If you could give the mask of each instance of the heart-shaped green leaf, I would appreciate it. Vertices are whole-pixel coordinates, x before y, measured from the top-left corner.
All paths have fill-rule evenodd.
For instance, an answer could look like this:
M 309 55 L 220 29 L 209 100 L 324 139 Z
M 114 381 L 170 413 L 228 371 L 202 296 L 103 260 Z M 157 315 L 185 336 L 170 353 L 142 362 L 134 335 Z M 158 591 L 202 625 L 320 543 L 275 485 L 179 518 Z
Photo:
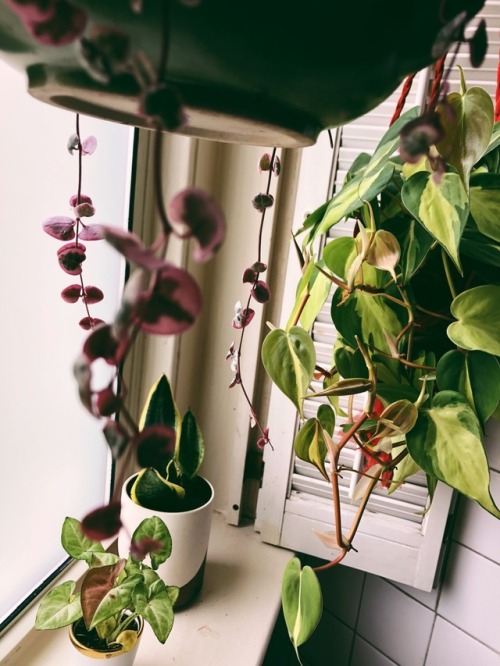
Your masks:
M 466 396 L 482 424 L 493 414 L 500 400 L 500 363 L 495 356 L 478 351 L 461 352 L 457 350 L 452 350 L 443 355 L 438 364 L 436 374 L 439 390 L 450 390 L 457 391 Z
M 314 465 L 320 472 L 328 482 L 329 478 L 325 468 L 325 460 L 328 450 L 324 435 L 324 430 L 332 437 L 335 423 L 335 412 L 329 405 L 323 404 L 318 410 L 317 418 L 310 418 L 300 429 L 294 443 L 294 449 L 298 458 Z
M 284 616 L 289 635 L 298 657 L 298 648 L 309 639 L 318 625 L 322 612 L 322 595 L 320 585 L 316 575 L 311 567 L 306 566 L 302 569 L 298 558 L 293 558 L 286 566 L 282 582 L 282 603 Z
M 275 329 L 268 334 L 262 346 L 262 360 L 265 368 L 272 380 L 280 389 L 295 405 L 302 417 L 303 398 L 313 376 L 316 358 L 314 344 L 308 333 L 302 328 L 296 326 L 291 328 L 288 332 L 281 329 Z
M 447 331 L 449 338 L 458 346 L 464 349 L 483 351 L 498 356 L 500 355 L 500 286 L 491 284 L 473 288 L 458 295 L 451 304 L 451 313 L 458 321 L 449 325 Z
M 399 143 L 399 134 L 402 127 L 419 114 L 419 108 L 413 108 L 401 116 L 389 129 L 381 140 L 365 169 L 348 181 L 329 203 L 321 223 L 317 226 L 311 239 L 325 233 L 334 225 L 357 209 L 363 206 L 364 202 L 370 201 L 380 194 L 391 180 L 395 169 L 394 165 L 388 161 L 396 149 Z
M 468 197 L 460 178 L 457 173 L 446 173 L 442 176 L 440 184 L 436 183 L 432 175 L 425 171 L 420 171 L 405 182 L 401 191 L 403 203 L 411 213 L 440 244 L 450 256 L 461 273 L 461 269 L 458 249 L 469 212 Z
M 494 110 L 492 99 L 485 89 L 477 87 L 472 87 L 460 93 L 454 92 L 447 95 L 446 104 L 451 110 L 443 105 L 438 105 L 436 110 L 440 117 L 441 123 L 445 132 L 445 137 L 437 146 L 439 152 L 446 162 L 456 168 L 465 188 L 468 189 L 470 172 L 475 163 L 480 159 L 487 149 L 492 135 Z M 462 76 L 462 87 L 465 87 Z
M 351 237 L 343 236 L 330 241 L 324 248 L 322 256 L 326 266 L 336 275 L 345 281 L 347 272 L 347 268 L 357 254 L 357 250 L 355 240 Z
M 43 599 L 38 609 L 35 621 L 35 629 L 42 630 L 56 629 L 62 627 L 70 625 L 82 616 L 82 610 L 79 595 L 74 595 L 76 584 L 72 581 L 67 581 L 50 590 Z
M 500 175 L 496 174 L 480 173 L 472 176 L 470 182 L 470 208 L 471 214 L 480 232 L 484 235 L 500 243 L 500 222 L 498 212 L 500 209 Z
M 90 564 L 94 553 L 104 553 L 104 548 L 100 542 L 93 541 L 88 538 L 82 533 L 80 521 L 74 518 L 66 517 L 63 523 L 61 535 L 61 543 L 68 554 L 75 559 L 83 560 Z
M 496 507 L 489 490 L 489 473 L 488 462 L 482 441 L 481 427 L 474 412 L 463 395 L 454 391 L 442 391 L 434 396 L 430 409 L 420 410 L 416 425 L 406 436 L 408 450 L 415 461 L 427 474 L 443 481 L 465 495 L 475 500 L 484 508 L 500 519 L 500 510 Z
M 162 520 L 157 515 L 143 520 L 136 529 L 132 536 L 132 543 L 140 542 L 146 539 L 152 541 L 161 542 L 162 546 L 161 549 L 156 550 L 150 554 L 152 570 L 155 570 L 170 557 L 172 549 L 172 539 L 168 528 Z
M 158 580 L 148 588 L 145 584 L 138 585 L 134 591 L 133 599 L 136 609 L 150 625 L 156 637 L 161 643 L 165 643 L 170 633 L 173 626 L 174 619 L 173 602 L 169 590 L 162 580 Z
M 331 311 L 332 320 L 337 330 L 353 349 L 357 347 L 356 336 L 366 343 L 372 341 L 375 346 L 383 351 L 390 352 L 387 341 L 387 335 L 394 339 L 402 328 L 395 311 L 399 307 L 390 305 L 388 301 L 379 296 L 373 296 L 361 291 L 354 291 L 346 301 L 342 301 L 343 293 L 342 289 L 337 289 L 333 296 Z

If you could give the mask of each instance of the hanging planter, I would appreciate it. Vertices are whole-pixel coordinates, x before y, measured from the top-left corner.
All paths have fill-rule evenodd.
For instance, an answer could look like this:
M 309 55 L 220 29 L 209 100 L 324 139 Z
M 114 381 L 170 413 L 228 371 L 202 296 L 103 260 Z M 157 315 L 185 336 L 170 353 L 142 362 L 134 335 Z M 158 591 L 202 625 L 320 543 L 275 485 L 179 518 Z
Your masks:
M 160 511 L 146 508 L 135 503 L 131 498 L 131 490 L 138 475 L 133 475 L 124 484 L 121 497 L 121 518 L 123 526 L 118 541 L 119 556 L 127 557 L 130 546 L 130 540 L 128 534 L 132 534 L 143 519 L 158 516 L 167 525 L 172 538 L 172 551 L 168 561 L 160 565 L 158 569 L 159 576 L 170 584 L 179 587 L 179 594 L 175 606 L 176 610 L 189 605 L 196 597 L 202 588 L 211 526 L 214 496 L 213 486 L 204 478 L 197 476 L 191 485 L 189 509 L 174 511 Z
M 36 98 L 72 110 L 123 123 L 141 126 L 150 126 L 140 109 L 155 107 L 165 127 L 190 135 L 233 142 L 294 147 L 312 144 L 322 129 L 337 126 L 368 111 L 390 94 L 406 74 L 425 67 L 442 54 L 461 33 L 467 21 L 482 7 L 484 1 L 456 0 L 442 3 L 434 0 L 385 0 L 376 4 L 368 0 L 345 3 L 325 3 L 321 0 L 311 0 L 297 11 L 281 0 L 234 4 L 231 0 L 194 4 L 178 0 L 171 3 L 82 0 L 50 2 L 11 0 L 0 6 L 0 51 L 6 60 L 27 72 L 29 92 Z M 186 122 L 177 122 L 175 107 L 180 98 Z

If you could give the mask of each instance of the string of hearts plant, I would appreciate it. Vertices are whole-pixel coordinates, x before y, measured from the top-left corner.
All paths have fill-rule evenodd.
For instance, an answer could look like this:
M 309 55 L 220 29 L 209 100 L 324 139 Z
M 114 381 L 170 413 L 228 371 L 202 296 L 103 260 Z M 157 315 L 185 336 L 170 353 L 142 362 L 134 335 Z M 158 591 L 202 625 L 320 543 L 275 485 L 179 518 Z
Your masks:
M 442 96 L 434 108 L 409 110 L 391 126 L 371 156 L 363 152 L 354 162 L 342 187 L 331 200 L 309 215 L 296 235 L 302 235 L 303 268 L 294 308 L 285 329 L 273 329 L 264 340 L 261 357 L 271 379 L 296 407 L 302 422 L 294 443 L 295 455 L 314 466 L 331 486 L 334 511 L 333 530 L 318 535 L 327 548 L 338 553 L 332 560 L 314 571 L 294 558 L 287 566 L 283 580 L 283 609 L 290 636 L 296 650 L 312 635 L 321 615 L 321 588 L 315 572 L 336 565 L 354 548 L 355 536 L 372 491 L 381 484 L 391 494 L 409 477 L 422 469 L 427 477 L 430 498 L 439 480 L 476 501 L 498 519 L 500 511 L 490 493 L 488 457 L 484 446 L 485 424 L 490 417 L 499 417 L 500 385 L 500 224 L 497 213 L 500 202 L 500 122 L 495 123 L 492 99 L 482 87 L 467 87 L 461 70 L 461 91 Z M 338 335 L 330 368 L 319 368 L 310 328 L 325 300 L 332 286 L 331 318 Z M 347 471 L 358 473 L 357 514 L 348 529 L 343 527 L 338 477 Z M 320 261 L 314 254 L 317 240 L 345 217 L 355 219 L 355 235 L 327 241 Z M 340 453 L 349 441 L 355 441 L 366 461 L 360 470 L 348 470 L 339 464 Z M 320 396 L 327 399 L 314 418 L 303 420 L 304 400 Z M 347 423 L 335 434 L 340 396 L 349 396 Z M 354 413 L 351 400 L 357 395 L 366 398 L 361 412 Z M 309 387 L 313 378 L 322 379 L 323 389 L 316 393 Z
M 274 205 L 274 197 L 270 194 L 272 175 L 279 176 L 281 164 L 275 147 L 271 154 L 267 153 L 263 154 L 259 162 L 259 171 L 268 173 L 266 190 L 256 195 L 252 201 L 252 207 L 261 214 L 258 236 L 257 253 L 257 260 L 243 271 L 242 284 L 250 284 L 251 288 L 244 309 L 239 301 L 235 304 L 235 312 L 232 322 L 233 329 L 240 330 L 239 342 L 236 347 L 233 341 L 225 359 L 230 361 L 231 370 L 235 374 L 228 388 L 239 386 L 248 404 L 250 412 L 250 422 L 258 428 L 260 434 L 256 443 L 261 450 L 267 445 L 272 446 L 269 436 L 269 429 L 262 425 L 244 383 L 241 368 L 241 357 L 244 344 L 245 329 L 253 319 L 255 312 L 251 307 L 252 301 L 262 304 L 267 303 L 271 297 L 271 293 L 268 283 L 262 279 L 262 274 L 266 272 L 267 266 L 262 260 L 262 239 L 267 210 Z
M 105 420 L 103 433 L 115 459 L 124 457 L 123 475 L 133 455 L 157 464 L 174 453 L 176 434 L 169 426 L 156 424 L 140 429 L 124 405 L 127 388 L 120 372 L 139 332 L 154 335 L 179 335 L 192 326 L 201 312 L 202 303 L 201 292 L 195 280 L 187 271 L 164 259 L 172 234 L 183 241 L 197 241 L 191 256 L 198 262 L 208 261 L 223 243 L 225 232 L 224 215 L 215 200 L 199 188 L 188 188 L 180 192 L 166 206 L 162 193 L 162 130 L 175 130 L 186 121 L 182 101 L 174 87 L 165 84 L 169 47 L 169 3 L 165 1 L 162 12 L 164 31 L 159 61 L 155 67 L 142 52 L 131 50 L 128 36 L 108 25 L 89 24 L 85 11 L 64 0 L 9 0 L 9 6 L 18 15 L 33 39 L 49 46 L 74 44 L 88 73 L 101 82 L 108 82 L 126 72 L 133 75 L 141 91 L 139 106 L 146 122 L 155 132 L 154 175 L 154 195 L 162 232 L 148 248 L 135 234 L 105 225 L 83 222 L 96 213 L 91 197 L 82 193 L 82 158 L 93 153 L 97 145 L 95 137 L 81 138 L 79 116 L 76 120 L 76 132 L 69 138 L 68 149 L 78 154 L 78 190 L 70 199 L 73 217 L 59 216 L 51 217 L 42 224 L 46 233 L 66 243 L 58 250 L 58 261 L 65 272 L 79 277 L 80 282 L 66 287 L 60 295 L 68 302 L 83 301 L 87 313 L 79 324 L 90 332 L 74 367 L 81 402 L 94 417 Z M 125 288 L 121 305 L 112 324 L 91 316 L 89 306 L 104 297 L 99 287 L 85 285 L 82 266 L 87 258 L 84 242 L 104 239 L 121 254 L 133 268 Z M 116 479 L 114 495 L 109 504 L 83 518 L 81 530 L 89 537 L 103 539 L 116 535 L 121 527 L 119 495 L 123 479 Z M 94 363 L 104 361 L 111 371 L 105 385 L 97 386 L 93 380 Z M 131 2 L 131 9 L 138 14 L 142 11 L 142 2 Z M 119 412 L 121 420 L 110 418 Z

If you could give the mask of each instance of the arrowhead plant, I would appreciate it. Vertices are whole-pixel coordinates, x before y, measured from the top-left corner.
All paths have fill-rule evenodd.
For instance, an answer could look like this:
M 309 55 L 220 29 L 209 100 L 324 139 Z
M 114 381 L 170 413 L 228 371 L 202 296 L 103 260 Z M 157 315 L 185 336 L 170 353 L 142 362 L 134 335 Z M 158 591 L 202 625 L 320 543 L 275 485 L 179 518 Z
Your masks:
M 137 528 L 132 536 L 131 552 L 127 560 L 105 550 L 100 541 L 90 539 L 83 533 L 81 523 L 76 519 L 67 517 L 63 524 L 61 538 L 62 544 L 67 553 L 75 559 L 84 561 L 89 567 L 81 582 L 79 592 L 75 582 L 69 581 L 62 583 L 51 589 L 43 599 L 38 609 L 35 624 L 36 630 L 50 630 L 72 625 L 82 620 L 85 630 L 92 638 L 95 645 L 106 650 L 119 646 L 125 651 L 132 650 L 138 638 L 136 619 L 141 618 L 149 623 L 157 639 L 162 643 L 166 641 L 173 626 L 174 618 L 173 606 L 178 594 L 178 587 L 166 585 L 156 572 L 159 565 L 169 558 L 172 546 L 170 534 L 165 524 L 158 517 L 146 518 Z

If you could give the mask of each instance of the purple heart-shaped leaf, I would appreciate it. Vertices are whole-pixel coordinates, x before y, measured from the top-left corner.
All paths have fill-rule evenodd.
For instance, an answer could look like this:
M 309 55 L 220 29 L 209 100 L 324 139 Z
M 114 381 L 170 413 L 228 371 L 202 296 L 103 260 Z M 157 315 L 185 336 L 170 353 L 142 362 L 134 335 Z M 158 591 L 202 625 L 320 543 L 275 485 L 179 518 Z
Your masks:
M 156 279 L 153 288 L 139 300 L 137 308 L 138 317 L 142 320 L 140 326 L 142 330 L 148 333 L 162 335 L 173 335 L 181 333 L 188 329 L 194 322 L 201 311 L 202 299 L 200 290 L 196 282 L 188 272 L 175 266 L 167 266 L 157 273 Z
M 72 240 L 75 236 L 74 225 L 75 227 L 75 220 L 65 216 L 57 216 L 46 219 L 42 224 L 43 230 L 49 235 L 59 240 L 67 241 Z

